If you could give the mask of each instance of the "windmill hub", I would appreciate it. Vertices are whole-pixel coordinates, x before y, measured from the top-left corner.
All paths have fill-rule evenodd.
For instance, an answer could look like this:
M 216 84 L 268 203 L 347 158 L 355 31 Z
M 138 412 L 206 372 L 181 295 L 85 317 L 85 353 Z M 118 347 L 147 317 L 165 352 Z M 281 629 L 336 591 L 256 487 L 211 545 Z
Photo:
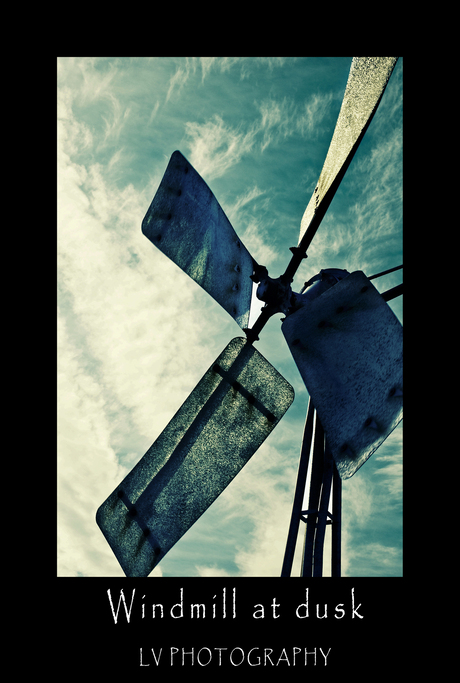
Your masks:
M 306 283 L 302 289 L 300 294 L 292 291 L 290 284 L 285 274 L 275 279 L 266 274 L 261 277 L 259 283 L 256 293 L 258 299 L 265 302 L 271 316 L 278 312 L 288 315 L 292 313 L 307 302 L 319 297 L 324 292 L 349 274 L 348 270 L 333 268 L 323 269 Z
M 260 280 L 256 293 L 258 299 L 265 302 L 270 309 L 272 313 L 282 312 L 286 315 L 292 304 L 293 293 L 289 282 L 282 276 L 274 279 L 267 275 Z

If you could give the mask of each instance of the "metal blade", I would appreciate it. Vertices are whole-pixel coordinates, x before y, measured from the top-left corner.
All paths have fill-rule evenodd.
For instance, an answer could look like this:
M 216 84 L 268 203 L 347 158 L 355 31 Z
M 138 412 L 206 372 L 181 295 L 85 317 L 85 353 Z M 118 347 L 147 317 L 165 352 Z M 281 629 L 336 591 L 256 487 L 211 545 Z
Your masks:
M 292 403 L 294 396 L 293 388 L 257 350 L 240 337 L 232 340 L 198 384 L 162 433 L 139 462 L 97 511 L 97 522 L 110 545 L 127 576 L 148 576 L 154 567 L 230 483 L 271 432 Z
M 179 151 L 175 151 L 172 155 L 162 181 L 142 223 L 142 231 L 156 246 L 205 290 L 231 315 L 242 328 L 248 326 L 252 289 L 253 259 L 238 237 L 207 184 Z
M 316 187 L 302 218 L 299 239 L 299 247 L 302 241 L 302 250 L 308 247 L 364 135 L 373 117 L 398 58 L 394 57 L 354 57 L 352 62 L 341 108 L 329 149 Z
M 351 477 L 373 453 L 402 419 L 402 326 L 391 309 L 366 276 L 360 270 L 352 273 L 287 317 L 282 325 L 282 330 L 324 428 L 329 446 L 342 480 Z

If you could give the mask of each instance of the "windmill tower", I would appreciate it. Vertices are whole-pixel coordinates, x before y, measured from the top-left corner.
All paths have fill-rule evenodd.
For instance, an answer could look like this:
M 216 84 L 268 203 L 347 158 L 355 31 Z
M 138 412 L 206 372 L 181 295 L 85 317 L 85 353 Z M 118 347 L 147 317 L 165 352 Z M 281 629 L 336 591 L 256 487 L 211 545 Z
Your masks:
M 97 522 L 127 576 L 146 576 L 229 484 L 274 429 L 294 400 L 293 388 L 254 346 L 270 317 L 281 312 L 283 334 L 310 396 L 291 520 L 281 576 L 290 576 L 299 523 L 306 522 L 302 575 L 322 576 L 324 535 L 327 522 L 332 522 L 332 573 L 340 576 L 341 480 L 353 476 L 402 419 L 402 327 L 386 302 L 401 293 L 400 289 L 380 295 L 370 281 L 383 273 L 368 277 L 362 272 L 325 268 L 311 278 L 297 294 L 290 286 L 379 104 L 398 58 L 388 57 L 361 57 L 353 59 L 338 120 L 318 183 L 302 218 L 298 244 L 290 248 L 292 255 L 282 276 L 272 279 L 265 266 L 257 262 L 242 243 L 206 183 L 180 152 L 174 152 L 141 227 L 151 242 L 210 294 L 242 328 L 245 336 L 231 340 L 148 451 L 97 511 Z M 265 304 L 253 326 L 248 328 L 253 283 L 257 283 L 257 297 Z M 308 509 L 302 505 L 309 467 L 311 471 Z

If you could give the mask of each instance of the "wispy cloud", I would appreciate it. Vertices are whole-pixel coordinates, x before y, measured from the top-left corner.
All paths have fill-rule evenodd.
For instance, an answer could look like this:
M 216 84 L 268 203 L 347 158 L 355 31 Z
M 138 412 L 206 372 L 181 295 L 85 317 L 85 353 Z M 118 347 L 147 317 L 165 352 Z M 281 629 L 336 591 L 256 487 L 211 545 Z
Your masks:
M 190 152 L 190 162 L 204 177 L 210 180 L 222 176 L 230 168 L 239 162 L 242 157 L 250 152 L 254 144 L 255 130 L 244 132 L 227 125 L 219 115 L 215 114 L 210 120 L 203 124 L 192 122 L 187 122 L 185 131 Z
M 173 97 L 177 97 L 187 82 L 191 74 L 196 72 L 196 58 L 187 58 L 185 60 L 181 59 L 172 77 L 170 78 L 169 85 L 166 97 L 166 103 Z
M 216 70 L 223 74 L 237 67 L 240 71 L 240 77 L 242 81 L 248 78 L 259 68 L 267 67 L 272 71 L 284 65 L 287 58 L 281 57 L 202 57 L 191 59 L 199 61 L 202 71 L 202 83 L 207 78 L 211 71 Z
M 401 553 L 399 539 L 401 518 L 402 494 L 402 423 L 389 436 L 372 458 L 350 479 L 343 483 L 342 565 L 344 575 L 356 575 L 383 576 L 391 572 L 400 573 Z M 381 518 L 393 525 L 394 546 L 375 539 L 373 529 L 378 529 Z
M 282 100 L 270 99 L 262 101 L 259 105 L 261 118 L 260 123 L 260 129 L 263 133 L 262 152 L 270 143 L 279 141 L 293 135 L 300 135 L 304 137 L 318 137 L 322 130 L 323 119 L 328 115 L 330 106 L 335 97 L 333 93 L 320 94 L 314 93 L 308 95 L 304 103 L 300 104 L 285 96 Z
M 148 126 L 149 125 L 152 123 L 156 116 L 158 112 L 160 105 L 160 103 L 157 99 L 157 101 L 151 112 L 148 122 Z
M 105 126 L 104 137 L 101 143 L 102 146 L 109 140 L 118 140 L 122 130 L 125 125 L 130 114 L 130 107 L 123 108 L 121 105 L 119 100 L 111 93 L 107 93 L 106 98 L 110 105 L 108 114 L 103 116 L 102 116 Z
M 231 205 L 223 205 L 224 210 L 227 216 L 232 223 L 236 220 L 239 212 L 242 209 L 259 197 L 264 195 L 264 191 L 259 189 L 256 184 L 245 192 L 237 197 L 236 201 Z
M 263 132 L 263 140 L 261 148 L 263 152 L 269 144 L 272 143 L 274 138 L 286 137 L 290 133 L 292 122 L 292 115 L 293 103 L 284 98 L 281 102 L 272 100 L 262 102 L 259 106 L 261 116 L 260 127 Z
M 270 263 L 276 256 L 276 251 L 268 244 L 266 239 L 263 234 L 262 226 L 248 211 L 248 206 L 257 199 L 265 194 L 265 191 L 260 190 L 256 184 L 245 192 L 237 197 L 235 202 L 231 205 L 222 205 L 227 216 L 253 257 L 260 263 Z
M 97 58 L 90 59 L 86 58 L 77 60 L 83 77 L 84 82 L 80 92 L 83 100 L 93 100 L 110 96 L 112 86 L 118 72 L 117 67 L 115 62 L 109 62 L 103 61 L 105 69 L 95 68 L 99 62 Z
M 331 106 L 334 101 L 340 101 L 341 93 L 330 93 L 313 93 L 305 102 L 303 106 L 298 113 L 297 120 L 297 128 L 302 135 L 314 135 L 314 137 L 318 137 L 325 132 L 323 121 L 330 113 Z
M 248 222 L 246 227 L 241 236 L 245 244 L 258 263 L 263 264 L 270 264 L 278 255 L 276 250 L 268 244 L 258 223 L 250 219 Z
M 80 133 L 69 108 L 60 139 L 58 224 L 59 310 L 59 429 L 60 433 L 59 496 L 59 570 L 61 575 L 90 574 L 120 575 L 118 564 L 94 522 L 96 508 L 120 481 L 128 466 L 134 465 L 169 421 L 224 345 L 217 334 L 214 345 L 203 339 L 208 336 L 202 325 L 203 309 L 210 308 L 209 319 L 216 315 L 211 303 L 203 300 L 207 295 L 168 259 L 160 254 L 141 233 L 140 223 L 151 198 L 149 187 L 139 191 L 129 184 L 121 190 L 111 182 L 111 168 L 97 164 L 77 165 L 68 155 Z M 222 334 L 230 338 L 223 320 Z M 162 335 L 154 334 L 161 327 Z
M 172 77 L 170 78 L 168 91 L 166 97 L 166 103 L 173 97 L 177 97 L 187 82 L 190 76 L 196 74 L 199 67 L 201 71 L 202 76 L 201 80 L 202 84 L 214 69 L 222 73 L 229 71 L 235 64 L 244 62 L 245 58 L 237 57 L 187 57 L 180 60 Z
M 80 152 L 91 148 L 93 144 L 93 135 L 88 125 L 74 117 L 72 107 L 74 96 L 72 92 L 69 88 L 64 87 L 59 91 L 58 106 L 58 141 L 61 153 L 71 156 Z
M 72 135 L 81 147 L 86 148 L 93 142 L 93 135 L 88 124 L 84 124 L 71 114 L 72 108 L 76 100 L 81 106 L 97 102 L 101 103 L 100 119 L 103 123 L 104 133 L 98 139 L 98 149 L 103 149 L 109 142 L 118 141 L 122 130 L 127 123 L 131 112 L 131 106 L 123 106 L 115 93 L 115 83 L 118 73 L 118 69 L 115 62 L 104 63 L 104 69 L 95 68 L 98 59 L 84 58 L 60 58 L 58 66 L 61 81 L 66 83 L 66 78 L 78 82 L 79 87 L 62 87 L 59 92 L 58 115 L 61 120 L 65 117 L 67 134 Z M 67 74 L 72 73 L 72 78 Z
M 402 555 L 400 547 L 397 547 L 380 543 L 365 542 L 367 543 L 360 547 L 358 546 L 353 549 L 353 561 L 355 568 L 353 575 L 356 576 L 379 577 L 390 576 L 399 576 L 402 568 Z
M 235 128 L 225 122 L 221 116 L 215 114 L 206 123 L 187 122 L 186 127 L 187 143 L 190 149 L 190 160 L 202 175 L 211 179 L 222 176 L 227 170 L 236 164 L 246 155 L 257 149 L 263 152 L 270 144 L 277 144 L 282 140 L 294 135 L 306 136 L 318 133 L 323 118 L 326 114 L 328 105 L 333 95 L 320 96 L 314 94 L 302 107 L 286 96 L 280 100 L 268 99 L 256 104 L 259 115 L 245 128 Z
M 226 570 L 215 566 L 209 566 L 211 567 L 203 566 L 198 565 L 197 568 L 198 575 L 201 577 L 221 577 L 223 578 L 231 576 Z
M 107 419 L 101 388 L 90 371 L 83 366 L 81 360 L 81 348 L 72 344 L 65 320 L 60 315 L 58 330 L 58 481 L 58 571 L 60 576 L 75 576 L 77 569 L 82 575 L 92 576 L 96 565 L 101 573 L 110 576 L 123 576 L 118 566 L 114 563 L 108 548 L 101 543 L 100 535 L 93 522 L 97 507 L 97 501 L 104 498 L 107 487 L 115 486 L 123 473 L 110 442 L 111 425 Z

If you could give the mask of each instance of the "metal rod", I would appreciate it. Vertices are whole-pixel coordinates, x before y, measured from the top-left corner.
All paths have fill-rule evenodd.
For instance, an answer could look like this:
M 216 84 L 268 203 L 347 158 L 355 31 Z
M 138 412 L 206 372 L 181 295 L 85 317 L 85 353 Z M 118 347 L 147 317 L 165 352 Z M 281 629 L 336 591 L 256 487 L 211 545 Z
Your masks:
M 403 268 L 403 264 L 400 265 L 378 273 L 368 277 L 369 280 L 371 280 L 387 274 L 398 270 Z
M 331 577 L 341 577 L 341 537 L 342 515 L 342 481 L 334 462 L 333 471 L 332 509 L 333 522 L 332 525 L 332 538 L 331 561 Z
M 308 406 L 298 471 L 297 480 L 292 511 L 290 524 L 281 574 L 281 577 L 289 577 L 291 574 L 299 526 L 301 518 L 301 513 L 304 494 L 310 454 L 313 431 L 314 417 L 315 410 L 310 397 Z
M 333 473 L 333 458 L 326 441 L 324 452 L 324 466 L 320 505 L 314 545 L 313 564 L 313 577 L 322 577 L 323 571 L 323 556 L 325 535 L 327 518 L 331 489 Z
M 312 577 L 314 544 L 317 519 L 317 511 L 319 507 L 319 501 L 323 476 L 324 460 L 324 430 L 315 410 L 316 419 L 315 422 L 315 430 L 313 451 L 311 481 L 310 482 L 309 502 L 308 509 L 312 511 L 308 516 L 306 524 L 304 549 L 301 575 L 304 577 Z
M 403 294 L 403 283 L 401 283 L 401 284 L 388 290 L 385 292 L 381 293 L 381 295 L 385 301 L 389 301 Z
M 252 344 L 259 339 L 259 334 L 272 315 L 276 312 L 267 305 L 262 308 L 259 316 L 256 320 L 252 328 L 244 328 L 248 343 Z

